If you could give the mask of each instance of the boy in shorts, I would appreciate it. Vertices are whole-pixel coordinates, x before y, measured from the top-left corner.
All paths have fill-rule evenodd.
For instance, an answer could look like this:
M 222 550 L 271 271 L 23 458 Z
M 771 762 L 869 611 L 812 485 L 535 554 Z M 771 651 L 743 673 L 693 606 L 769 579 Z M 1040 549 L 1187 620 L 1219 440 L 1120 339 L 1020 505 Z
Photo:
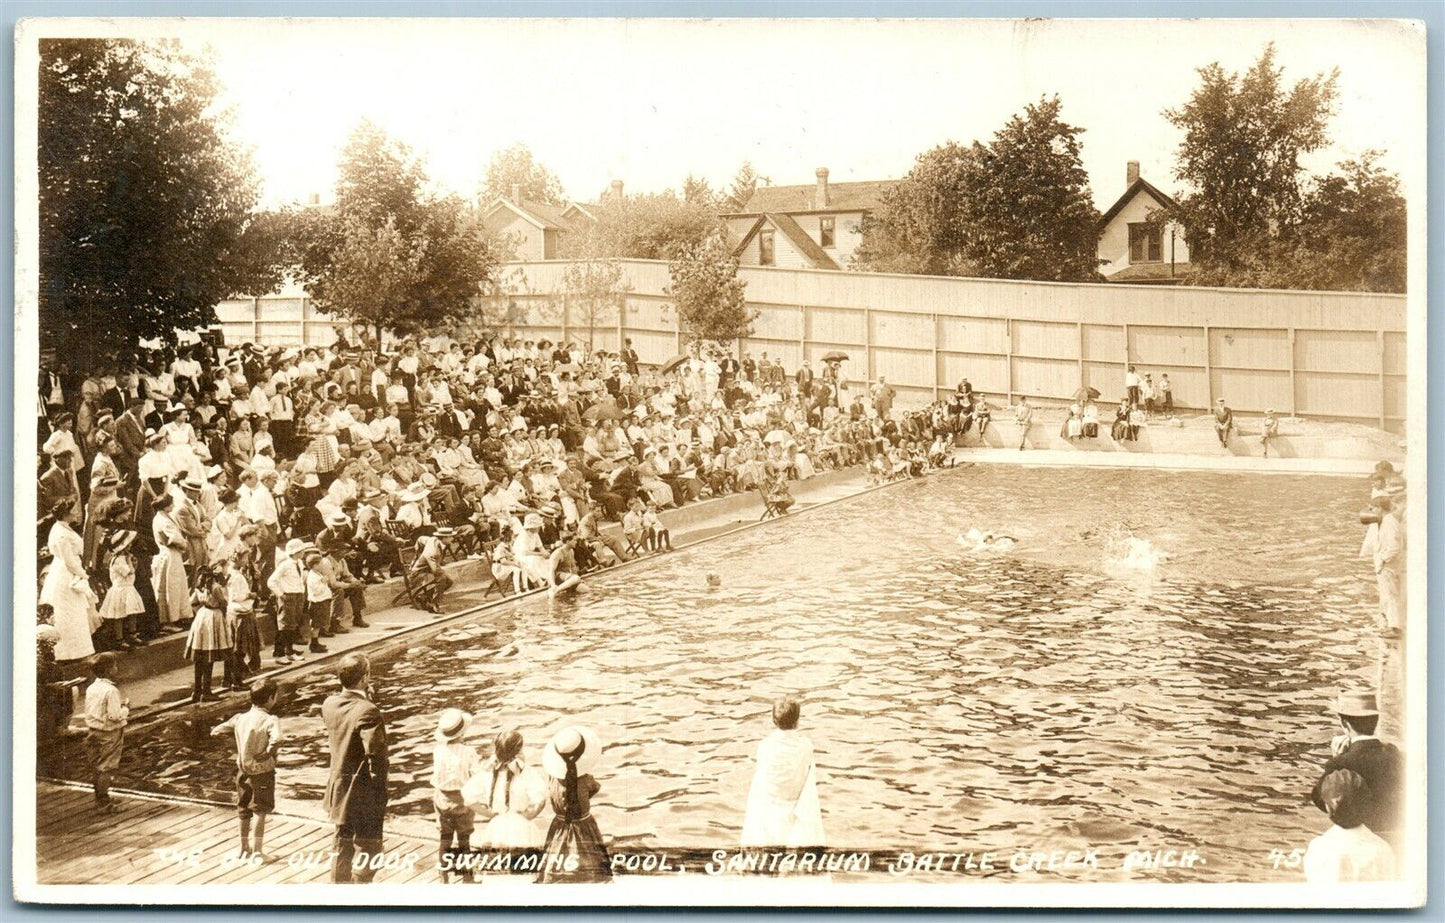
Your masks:
M 128 717 L 128 700 L 123 699 L 114 680 L 117 664 L 116 655 L 108 652 L 97 655 L 92 666 L 94 680 L 86 690 L 85 701 L 85 719 L 93 773 L 94 798 L 97 809 L 106 814 L 115 813 L 120 808 L 109 796 L 110 775 L 118 767 L 123 749 L 124 731 Z
M 263 863 L 274 861 L 262 851 L 267 816 L 274 811 L 276 755 L 281 736 L 279 721 L 273 712 L 278 694 L 277 682 L 268 678 L 251 688 L 251 710 L 236 714 L 212 729 L 211 736 L 218 736 L 229 730 L 233 732 L 237 754 L 237 805 L 240 824 L 240 858 L 251 856 Z M 255 820 L 253 841 L 251 835 L 253 815 Z

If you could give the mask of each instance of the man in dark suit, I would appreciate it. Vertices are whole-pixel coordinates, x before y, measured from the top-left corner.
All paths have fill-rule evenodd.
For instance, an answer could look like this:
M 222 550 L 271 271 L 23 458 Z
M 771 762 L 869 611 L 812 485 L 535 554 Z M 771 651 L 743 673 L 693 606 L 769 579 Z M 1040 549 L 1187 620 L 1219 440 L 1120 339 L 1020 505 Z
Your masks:
M 624 340 L 624 348 L 621 352 L 621 357 L 628 373 L 635 377 L 639 371 L 639 357 L 632 345 L 632 341 L 629 337 Z
M 804 360 L 795 377 L 798 393 L 805 395 L 811 394 L 811 391 L 814 379 L 814 373 L 808 361 Z
M 370 662 L 364 654 L 353 652 L 343 655 L 337 667 L 342 690 L 323 701 L 322 716 L 329 735 L 330 770 L 323 805 L 336 829 L 332 870 L 333 883 L 370 882 L 376 874 L 372 857 L 380 858 L 387 801 L 388 752 L 386 731 L 381 711 L 370 699 Z
M 1325 765 L 1311 796 L 1313 803 L 1328 814 L 1321 793 L 1321 781 L 1332 772 L 1343 769 L 1352 770 L 1361 776 L 1373 796 L 1370 807 L 1363 816 L 1363 822 L 1372 831 L 1389 841 L 1398 854 L 1404 779 L 1404 757 L 1396 745 L 1381 742 L 1375 735 L 1379 717 L 1376 696 L 1371 692 L 1341 693 L 1335 707 L 1344 733 L 1334 741 L 1335 754 Z

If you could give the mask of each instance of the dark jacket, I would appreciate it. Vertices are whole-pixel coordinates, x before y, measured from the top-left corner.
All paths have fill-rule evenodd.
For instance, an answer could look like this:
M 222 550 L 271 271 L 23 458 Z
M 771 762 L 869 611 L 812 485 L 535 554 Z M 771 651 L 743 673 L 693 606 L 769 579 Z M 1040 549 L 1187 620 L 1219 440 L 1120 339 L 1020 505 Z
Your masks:
M 1320 780 L 1315 785 L 1311 795 L 1312 802 L 1323 811 L 1326 809 L 1320 794 L 1320 786 L 1325 775 L 1337 770 L 1352 770 L 1360 775 L 1373 794 L 1373 804 L 1362 820 L 1374 832 L 1379 833 L 1397 830 L 1401 825 L 1400 815 L 1404 774 L 1403 755 L 1397 746 L 1371 738 L 1356 741 L 1340 754 L 1331 758 L 1325 765 Z
M 333 823 L 354 825 L 379 824 L 384 817 L 386 808 L 388 763 L 387 738 L 382 715 L 378 707 L 362 694 L 350 689 L 327 697 L 322 706 L 322 716 L 329 735 L 330 766 L 323 806 Z

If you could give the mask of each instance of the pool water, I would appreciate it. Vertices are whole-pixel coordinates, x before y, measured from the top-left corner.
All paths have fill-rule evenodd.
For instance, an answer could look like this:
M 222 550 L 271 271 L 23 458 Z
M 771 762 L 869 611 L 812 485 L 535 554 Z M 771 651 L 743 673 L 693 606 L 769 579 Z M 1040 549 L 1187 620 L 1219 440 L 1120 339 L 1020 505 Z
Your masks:
M 841 848 L 999 852 L 1098 848 L 1102 867 L 1053 876 L 1078 880 L 1129 880 L 1119 861 L 1131 849 L 1195 848 L 1208 863 L 1189 872 L 1153 872 L 1152 881 L 1300 880 L 1299 872 L 1271 867 L 1268 850 L 1302 848 L 1329 824 L 1306 800 L 1335 728 L 1327 707 L 1342 684 L 1374 677 L 1379 655 L 1369 624 L 1375 595 L 1368 562 L 1358 559 L 1363 479 L 971 466 L 862 495 L 594 578 L 571 599 L 532 598 L 479 614 L 377 661 L 374 680 L 392 740 L 392 811 L 406 827 L 428 825 L 431 736 L 439 710 L 455 705 L 478 715 L 472 737 L 486 756 L 496 729 L 521 728 L 534 762 L 549 733 L 570 717 L 597 729 L 605 745 L 594 812 L 605 835 L 621 843 L 725 848 L 737 844 L 756 743 L 770 730 L 770 703 L 785 692 L 804 698 L 802 728 L 815 742 L 828 844 Z M 184 717 L 135 732 L 128 740 L 120 784 L 228 800 L 233 789 L 230 743 Z M 335 681 L 325 677 L 302 683 L 284 709 L 285 745 L 278 780 L 279 809 L 318 813 L 326 772 L 326 744 L 318 706 Z M 1004 552 L 965 539 L 970 528 L 1010 536 L 1016 543 Z

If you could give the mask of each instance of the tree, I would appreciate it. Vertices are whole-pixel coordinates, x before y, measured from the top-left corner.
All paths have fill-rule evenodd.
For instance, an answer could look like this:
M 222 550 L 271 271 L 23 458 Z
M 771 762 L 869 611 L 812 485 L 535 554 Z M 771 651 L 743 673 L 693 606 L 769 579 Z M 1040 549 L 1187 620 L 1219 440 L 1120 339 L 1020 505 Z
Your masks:
M 583 259 L 570 262 L 563 272 L 560 291 L 553 296 L 563 302 L 566 317 L 571 328 L 586 327 L 588 353 L 594 348 L 596 328 L 603 326 L 615 326 L 626 308 L 625 295 L 631 289 L 620 263 L 617 259 Z
M 867 222 L 855 265 L 869 269 L 1057 281 L 1085 281 L 1097 278 L 1097 237 L 1099 214 L 1093 206 L 1080 154 L 1082 129 L 1060 120 L 1061 100 L 1056 96 L 1029 105 L 996 133 L 990 143 L 965 146 L 950 141 L 920 156 L 911 172 L 885 196 L 876 220 Z
M 712 210 L 716 210 L 719 198 L 705 178 L 695 177 L 690 173 L 684 180 L 682 190 L 682 197 L 684 202 Z
M 376 329 L 379 344 L 381 330 L 409 333 L 445 325 L 470 313 L 487 286 L 494 282 L 498 262 L 479 218 L 459 197 L 433 194 L 423 166 L 407 147 L 365 121 L 353 133 L 343 153 L 334 210 L 309 209 L 292 215 L 297 271 L 320 309 Z
M 1190 188 L 1170 214 L 1184 226 L 1191 257 L 1205 278 L 1256 263 L 1261 249 L 1269 249 L 1268 239 L 1287 232 L 1303 218 L 1305 191 L 1300 156 L 1321 149 L 1328 143 L 1327 125 L 1337 97 L 1338 70 L 1297 81 L 1287 93 L 1282 84 L 1282 69 L 1275 66 L 1275 47 L 1270 43 L 1246 74 L 1226 73 L 1217 62 L 1197 70 L 1202 82 L 1183 106 L 1163 111 L 1167 120 L 1185 134 L 1176 155 L 1176 177 Z
M 630 195 L 623 199 L 607 197 L 592 210 L 596 218 L 595 222 L 564 238 L 564 255 L 581 258 L 669 259 L 680 248 L 698 243 L 721 226 L 717 213 L 712 207 L 678 197 L 674 192 Z
M 733 213 L 742 211 L 760 183 L 767 184 L 769 179 L 758 174 L 752 164 L 745 160 L 739 168 L 735 175 L 731 186 L 725 199 L 719 206 L 728 212 Z
M 665 291 L 674 300 L 678 313 L 679 328 L 690 341 L 709 340 L 722 343 L 749 336 L 759 312 L 747 304 L 744 295 L 745 283 L 737 277 L 739 262 L 721 228 L 711 232 L 702 240 L 682 246 L 669 261 L 670 282 Z
M 228 140 L 229 115 L 216 107 L 217 81 L 207 60 L 182 53 L 175 43 L 103 39 L 45 39 L 40 42 L 38 129 L 40 300 L 40 343 L 67 357 L 72 367 L 91 368 L 106 363 L 111 355 L 131 353 L 141 338 L 174 342 L 175 332 L 215 322 L 214 305 L 230 296 L 273 292 L 284 279 L 276 217 L 254 213 L 259 191 L 248 155 Z
M 513 186 L 518 186 L 524 200 L 563 207 L 568 200 L 560 180 L 543 166 L 535 161 L 532 152 L 525 144 L 518 142 L 494 155 L 488 165 L 482 191 L 482 201 L 489 204 L 499 198 L 511 198 Z

